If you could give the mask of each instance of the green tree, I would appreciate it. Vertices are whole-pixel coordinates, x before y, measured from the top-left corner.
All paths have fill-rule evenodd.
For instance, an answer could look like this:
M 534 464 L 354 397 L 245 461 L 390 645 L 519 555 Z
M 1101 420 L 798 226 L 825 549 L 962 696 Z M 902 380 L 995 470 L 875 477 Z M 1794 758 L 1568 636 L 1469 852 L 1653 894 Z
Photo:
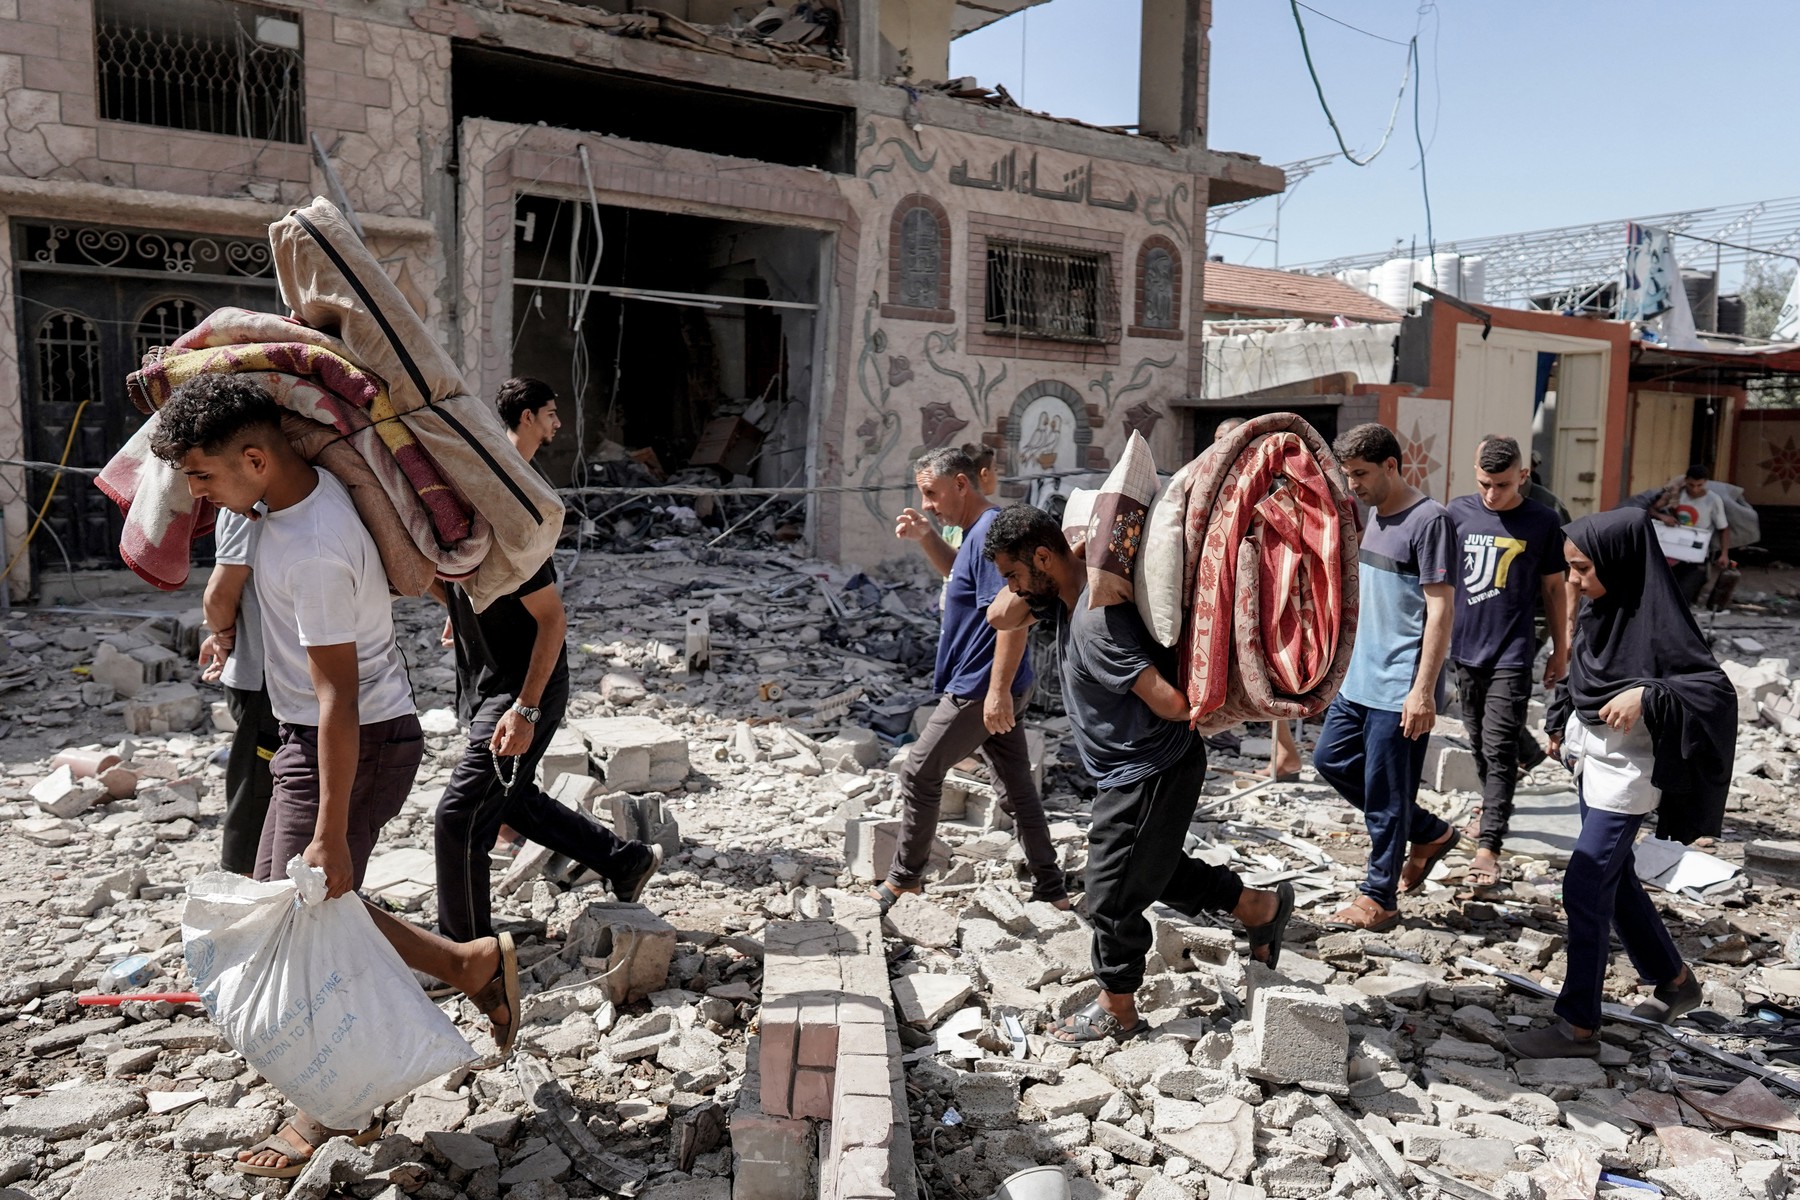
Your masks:
M 1789 260 L 1760 256 L 1747 265 L 1740 294 L 1745 304 L 1745 335 L 1767 339 L 1773 331 L 1777 317 L 1794 282 L 1797 267 Z M 1748 382 L 1749 403 L 1752 408 L 1800 408 L 1800 387 L 1793 383 L 1791 377 L 1780 376 Z

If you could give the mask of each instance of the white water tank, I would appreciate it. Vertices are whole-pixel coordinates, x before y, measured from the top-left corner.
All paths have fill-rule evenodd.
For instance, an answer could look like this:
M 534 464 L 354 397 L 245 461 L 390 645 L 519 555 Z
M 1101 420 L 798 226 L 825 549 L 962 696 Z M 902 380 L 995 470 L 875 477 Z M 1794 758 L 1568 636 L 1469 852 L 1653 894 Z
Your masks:
M 1471 303 L 1485 303 L 1485 278 L 1486 268 L 1485 259 L 1480 256 L 1469 256 L 1461 259 L 1460 265 L 1461 285 L 1460 298 Z
M 1336 277 L 1339 281 L 1356 290 L 1368 294 L 1373 294 L 1372 273 L 1371 269 L 1365 268 L 1351 268 L 1337 273 Z
M 1435 255 L 1422 260 L 1421 281 L 1452 296 L 1461 297 L 1460 255 L 1453 252 L 1440 252 Z
M 1414 294 L 1412 289 L 1416 268 L 1414 260 L 1406 258 L 1393 258 L 1374 270 L 1375 294 L 1383 303 L 1402 311 L 1411 311 L 1414 307 Z

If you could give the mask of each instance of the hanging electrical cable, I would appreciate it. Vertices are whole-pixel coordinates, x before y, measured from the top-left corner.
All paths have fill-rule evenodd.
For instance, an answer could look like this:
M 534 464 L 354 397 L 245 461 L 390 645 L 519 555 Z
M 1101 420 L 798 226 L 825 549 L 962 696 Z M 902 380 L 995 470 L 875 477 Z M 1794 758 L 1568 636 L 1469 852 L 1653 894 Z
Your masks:
M 1396 126 L 1399 113 L 1417 61 L 1417 33 L 1406 44 L 1408 52 L 1401 85 L 1386 129 L 1376 149 L 1365 158 L 1358 158 L 1349 148 L 1327 101 L 1312 58 L 1298 0 L 1290 0 L 1291 11 L 1298 31 L 1304 60 L 1318 99 L 1343 155 L 1348 161 L 1360 167 L 1368 166 L 1380 155 L 1387 145 Z

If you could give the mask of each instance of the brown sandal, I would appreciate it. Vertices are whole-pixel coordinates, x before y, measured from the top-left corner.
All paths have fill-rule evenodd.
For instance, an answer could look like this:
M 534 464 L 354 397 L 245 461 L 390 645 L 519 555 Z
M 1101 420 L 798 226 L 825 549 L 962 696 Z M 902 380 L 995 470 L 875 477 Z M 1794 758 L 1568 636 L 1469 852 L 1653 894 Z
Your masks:
M 1381 932 L 1391 928 L 1400 921 L 1399 910 L 1384 910 L 1376 901 L 1365 895 L 1359 895 L 1356 899 L 1332 916 L 1326 923 L 1329 927 L 1374 932 Z
M 497 937 L 501 958 L 501 964 L 494 977 L 469 999 L 490 1022 L 491 1032 L 496 1045 L 496 1053 L 487 1066 L 499 1065 L 509 1056 L 520 1024 L 520 983 L 516 948 L 511 932 L 501 932 Z M 494 1011 L 505 1005 L 510 1019 L 503 1022 L 493 1016 Z
M 1413 893 L 1423 887 L 1428 877 L 1437 864 L 1456 849 L 1462 840 L 1457 830 L 1451 829 L 1441 841 L 1413 847 L 1400 875 L 1400 892 Z
M 277 1167 L 254 1165 L 240 1159 L 233 1163 L 233 1169 L 239 1173 L 255 1177 L 285 1179 L 295 1178 L 304 1171 L 313 1154 L 329 1140 L 339 1137 L 348 1137 L 359 1147 L 367 1145 L 379 1135 L 380 1125 L 375 1121 L 362 1131 L 333 1129 L 297 1112 L 281 1129 L 241 1153 L 252 1156 L 266 1152 L 280 1155 L 288 1160 L 286 1165 Z M 297 1144 L 281 1136 L 283 1130 L 290 1130 L 301 1141 Z
M 1497 858 L 1492 867 L 1480 865 L 1478 858 L 1472 861 L 1464 876 L 1464 883 L 1474 891 L 1486 890 L 1499 886 L 1502 877 L 1501 868 Z

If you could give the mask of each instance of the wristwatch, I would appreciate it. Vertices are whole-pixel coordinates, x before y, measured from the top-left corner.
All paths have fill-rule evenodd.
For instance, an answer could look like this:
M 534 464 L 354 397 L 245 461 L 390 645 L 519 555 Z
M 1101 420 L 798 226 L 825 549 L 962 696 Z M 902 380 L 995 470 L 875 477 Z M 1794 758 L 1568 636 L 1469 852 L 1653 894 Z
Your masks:
M 531 707 L 515 702 L 512 706 L 512 711 L 518 712 L 529 724 L 536 725 L 540 719 L 542 711 L 540 707 Z

